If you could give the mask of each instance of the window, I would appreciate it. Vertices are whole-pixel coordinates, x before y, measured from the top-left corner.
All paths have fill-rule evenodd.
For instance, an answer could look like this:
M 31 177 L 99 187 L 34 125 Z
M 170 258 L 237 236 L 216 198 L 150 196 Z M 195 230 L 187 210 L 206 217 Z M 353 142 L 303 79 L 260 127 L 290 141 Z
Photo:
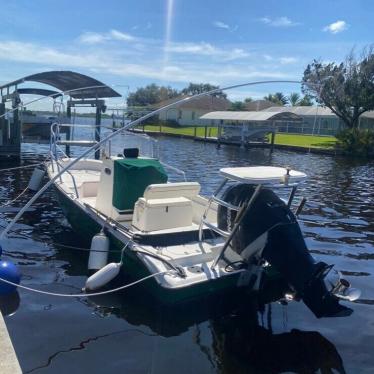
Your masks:
M 194 120 L 195 120 L 195 114 L 194 110 L 191 114 L 191 119 Z

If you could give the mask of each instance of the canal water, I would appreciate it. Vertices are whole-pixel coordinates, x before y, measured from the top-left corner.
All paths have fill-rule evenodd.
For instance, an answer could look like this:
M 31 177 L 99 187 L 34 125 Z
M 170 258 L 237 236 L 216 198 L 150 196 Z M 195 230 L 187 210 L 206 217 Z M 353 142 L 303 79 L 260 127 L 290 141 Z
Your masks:
M 309 373 L 374 373 L 374 164 L 311 154 L 295 153 L 277 150 L 271 155 L 267 149 L 244 150 L 237 147 L 223 146 L 219 149 L 214 145 L 183 139 L 158 137 L 158 147 L 161 158 L 166 162 L 185 171 L 188 180 L 201 182 L 203 194 L 211 194 L 219 180 L 219 168 L 231 166 L 260 165 L 288 166 L 306 172 L 309 176 L 308 182 L 301 186 L 300 193 L 308 199 L 301 218 L 301 225 L 310 249 L 320 260 L 335 264 L 352 284 L 362 290 L 361 299 L 351 305 L 355 312 L 349 318 L 316 319 L 303 303 L 293 302 L 287 304 L 275 302 L 263 306 L 250 300 L 232 306 L 228 300 L 207 299 L 195 304 L 169 309 L 159 307 L 143 293 L 138 294 L 136 289 L 123 295 L 112 295 L 105 298 L 62 298 L 40 295 L 21 290 L 10 299 L 1 299 L 0 304 L 21 365 L 24 373 L 180 373 L 275 373 L 286 372 Z M 2 256 L 16 262 L 23 273 L 22 284 L 42 290 L 67 293 L 78 293 L 86 280 L 87 254 L 61 246 L 87 247 L 85 240 L 72 230 L 65 219 L 52 190 L 48 191 L 22 218 L 7 243 L 7 252 Z M 18 195 L 27 184 L 33 169 L 0 172 L 0 223 L 3 227 L 27 200 L 27 194 L 11 206 L 4 208 L 3 204 Z M 48 147 L 39 145 L 25 145 L 21 166 L 38 162 L 45 158 Z M 121 150 L 124 140 L 120 136 L 112 146 L 117 152 Z M 0 169 L 20 165 L 7 162 L 0 165 Z

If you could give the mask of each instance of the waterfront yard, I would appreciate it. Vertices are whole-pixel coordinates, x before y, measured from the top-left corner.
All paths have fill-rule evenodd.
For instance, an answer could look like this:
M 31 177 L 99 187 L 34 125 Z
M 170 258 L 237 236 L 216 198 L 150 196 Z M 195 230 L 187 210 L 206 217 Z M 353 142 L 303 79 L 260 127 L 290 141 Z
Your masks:
M 301 134 L 293 134 L 277 133 L 275 139 L 275 144 L 311 148 L 333 148 L 337 140 L 334 136 L 320 136 Z M 174 127 L 155 125 L 145 125 L 144 130 L 147 131 L 161 132 L 167 134 L 171 134 L 189 136 L 205 137 L 205 127 L 203 126 L 196 127 L 188 126 Z M 218 130 L 217 127 L 207 127 L 206 133 L 208 137 L 217 137 Z M 144 127 L 140 126 L 139 125 L 140 130 Z

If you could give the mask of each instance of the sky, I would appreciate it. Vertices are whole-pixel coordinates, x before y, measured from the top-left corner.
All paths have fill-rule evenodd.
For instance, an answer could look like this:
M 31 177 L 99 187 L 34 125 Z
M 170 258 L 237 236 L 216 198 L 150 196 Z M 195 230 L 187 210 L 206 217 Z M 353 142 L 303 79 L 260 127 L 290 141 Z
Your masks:
M 86 74 L 111 85 L 125 97 L 137 88 L 152 83 L 167 85 L 180 89 L 187 86 L 189 82 L 214 84 L 222 87 L 240 83 L 267 80 L 300 80 L 306 65 L 314 59 L 339 62 L 354 48 L 358 53 L 365 46 L 373 42 L 374 28 L 374 0 L 316 0 L 312 1 L 264 0 L 117 0 L 96 1 L 44 0 L 22 1 L 0 0 L 1 17 L 0 42 L 0 83 L 5 83 L 27 75 L 50 70 L 71 70 Z M 246 97 L 261 98 L 267 93 L 281 90 L 286 93 L 299 91 L 299 85 L 267 84 L 247 87 L 226 92 L 231 100 L 240 100 Z M 119 99 L 114 105 L 120 105 L 125 99 Z

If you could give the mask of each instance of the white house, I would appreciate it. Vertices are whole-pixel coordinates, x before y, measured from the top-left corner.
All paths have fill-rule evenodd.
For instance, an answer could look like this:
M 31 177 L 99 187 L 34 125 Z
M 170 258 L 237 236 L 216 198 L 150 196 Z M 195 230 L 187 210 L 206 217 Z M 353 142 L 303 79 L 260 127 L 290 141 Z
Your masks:
M 159 114 L 159 121 L 174 121 L 182 126 L 207 125 L 207 121 L 201 120 L 200 117 L 209 112 L 216 111 L 224 111 L 230 108 L 231 103 L 228 99 L 212 96 L 204 96 L 191 100 L 190 100 L 175 107 L 165 110 Z M 158 108 L 174 102 L 180 99 L 180 97 L 160 102 L 157 106 Z

